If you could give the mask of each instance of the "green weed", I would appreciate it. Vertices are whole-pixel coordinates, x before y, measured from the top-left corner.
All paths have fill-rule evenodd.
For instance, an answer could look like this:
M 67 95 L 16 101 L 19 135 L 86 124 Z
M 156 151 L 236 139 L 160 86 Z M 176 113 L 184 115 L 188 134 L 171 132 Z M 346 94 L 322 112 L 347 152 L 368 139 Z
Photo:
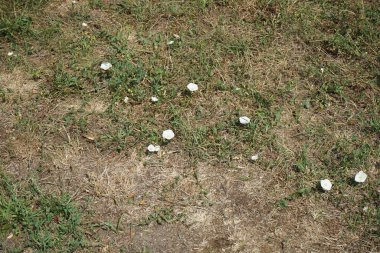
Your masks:
M 69 251 L 71 252 L 83 248 L 85 244 L 83 232 L 80 227 L 81 221 L 81 214 L 80 210 L 76 208 L 70 197 L 66 195 L 56 196 L 41 192 L 33 182 L 29 182 L 29 188 L 20 188 L 2 174 L 0 181 L 1 190 L 0 193 L 0 230 L 3 237 L 13 233 L 16 238 L 19 238 L 17 246 L 19 250 L 29 247 L 40 252 L 50 252 L 59 248 L 61 252 Z M 13 251 L 17 250 L 13 247 Z

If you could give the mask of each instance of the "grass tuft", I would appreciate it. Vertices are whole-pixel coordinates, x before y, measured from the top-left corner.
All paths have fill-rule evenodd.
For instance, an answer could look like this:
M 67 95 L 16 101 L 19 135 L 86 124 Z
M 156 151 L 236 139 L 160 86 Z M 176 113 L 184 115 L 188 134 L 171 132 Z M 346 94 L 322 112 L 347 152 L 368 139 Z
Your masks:
M 85 244 L 83 231 L 81 228 L 81 214 L 80 210 L 76 208 L 70 197 L 66 195 L 57 196 L 41 192 L 37 186 L 31 181 L 27 187 L 23 188 L 14 185 L 6 176 L 2 175 L 0 181 L 1 190 L 0 191 L 0 229 L 3 239 L 12 233 L 15 238 L 9 240 L 13 241 L 16 237 L 18 239 L 13 246 L 5 244 L 5 248 L 15 252 L 26 248 L 30 248 L 39 252 L 50 252 L 59 248 L 61 252 L 71 252 L 83 248 Z

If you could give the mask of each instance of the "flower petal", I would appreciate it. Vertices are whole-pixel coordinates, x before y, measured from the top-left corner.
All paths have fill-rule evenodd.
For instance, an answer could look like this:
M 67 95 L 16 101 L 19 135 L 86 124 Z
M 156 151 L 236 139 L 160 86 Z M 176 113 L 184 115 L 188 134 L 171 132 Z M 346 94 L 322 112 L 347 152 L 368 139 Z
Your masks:
M 147 148 L 149 152 L 153 153 L 161 151 L 160 150 L 160 146 L 159 145 L 155 146 L 151 144 L 147 147 Z
M 355 176 L 355 182 L 359 183 L 363 183 L 365 182 L 367 178 L 367 174 L 362 171 L 359 171 Z
M 193 83 L 189 83 L 187 86 L 188 90 L 191 92 L 197 91 L 199 89 L 197 84 Z
M 250 122 L 250 118 L 249 118 L 245 116 L 241 117 L 239 119 L 240 124 L 245 125 L 249 124 Z
M 100 68 L 106 71 L 107 70 L 109 70 L 112 66 L 112 64 L 108 62 L 103 62 L 102 64 L 101 62 Z
M 162 136 L 164 139 L 169 140 L 173 139 L 175 135 L 173 131 L 169 129 L 164 131 L 163 130 Z
M 320 181 L 321 188 L 325 191 L 330 191 L 332 187 L 332 182 L 331 184 L 330 180 L 326 179 Z
M 251 161 L 255 161 L 258 160 L 259 156 L 258 158 L 258 154 L 254 154 L 256 155 L 251 156 Z

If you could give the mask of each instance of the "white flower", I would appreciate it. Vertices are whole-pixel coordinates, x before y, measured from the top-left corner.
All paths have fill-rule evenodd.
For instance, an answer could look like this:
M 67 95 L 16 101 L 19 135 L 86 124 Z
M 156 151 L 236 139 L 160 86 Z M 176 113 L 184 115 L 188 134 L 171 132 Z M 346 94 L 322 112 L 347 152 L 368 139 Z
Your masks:
M 362 171 L 359 171 L 355 176 L 355 182 L 360 183 L 366 182 L 365 181 L 367 178 L 367 174 Z
M 9 51 L 7 55 L 9 56 L 13 56 L 14 54 L 15 53 L 11 51 L 10 53 Z
M 191 92 L 197 91 L 198 89 L 198 85 L 194 83 L 189 83 L 187 86 L 188 90 Z
M 106 71 L 110 69 L 112 66 L 112 64 L 108 62 L 104 62 L 102 63 L 101 63 L 100 67 L 101 69 Z
M 123 101 L 125 102 L 123 103 L 128 103 L 129 98 L 127 96 L 125 97 L 124 97 Z
M 324 68 L 322 68 L 320 69 L 322 74 L 324 73 Z
M 158 98 L 156 96 L 152 96 L 154 97 L 151 97 L 151 101 L 154 102 L 158 102 Z
M 173 34 L 173 35 L 176 39 L 180 39 L 180 36 L 177 34 Z
M 84 22 L 82 23 L 82 27 L 88 27 L 88 24 Z
M 164 131 L 163 130 L 162 136 L 164 139 L 169 140 L 173 139 L 175 135 L 173 131 L 169 129 Z
M 167 42 L 167 45 L 171 45 L 174 44 L 174 41 L 171 41 Z
M 147 147 L 147 148 L 149 152 L 154 153 L 155 152 L 159 152 L 160 150 L 160 146 L 159 145 L 155 146 L 151 144 Z
M 250 119 L 248 117 L 244 116 L 242 117 L 240 117 L 239 120 L 240 124 L 245 125 L 246 125 L 250 123 Z
M 258 160 L 258 154 L 254 154 L 256 155 L 251 156 L 251 161 L 254 161 Z
M 72 3 L 75 4 L 78 2 L 76 0 L 72 0 Z
M 321 186 L 324 191 L 330 191 L 332 187 L 332 183 L 327 179 L 323 179 L 325 180 L 321 180 L 320 183 Z

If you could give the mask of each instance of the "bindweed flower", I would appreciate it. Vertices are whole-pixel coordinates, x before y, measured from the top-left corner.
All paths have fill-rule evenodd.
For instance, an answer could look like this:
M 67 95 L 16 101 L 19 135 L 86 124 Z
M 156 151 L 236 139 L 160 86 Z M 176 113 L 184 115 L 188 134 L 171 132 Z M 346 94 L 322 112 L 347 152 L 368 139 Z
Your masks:
M 8 52 L 7 55 L 9 56 L 13 56 L 14 54 L 14 52 L 10 51 L 12 52 Z
M 332 187 L 332 183 L 327 179 L 322 180 L 320 182 L 321 188 L 325 191 L 330 191 Z
M 250 122 L 250 118 L 249 118 L 245 116 L 241 117 L 239 119 L 240 124 L 245 125 L 249 124 Z
M 363 183 L 365 182 L 367 178 L 367 174 L 362 171 L 359 171 L 355 176 L 355 182 L 359 183 Z
M 154 97 L 151 97 L 151 101 L 154 102 L 158 102 L 158 98 L 156 96 L 152 96 Z
M 171 45 L 174 44 L 174 41 L 171 41 L 167 42 L 167 45 Z
M 164 131 L 163 130 L 162 136 L 164 139 L 169 140 L 173 139 L 175 135 L 173 131 L 169 129 Z
M 198 85 L 194 83 L 190 83 L 187 85 L 187 89 L 191 92 L 194 92 L 198 90 Z
M 82 23 L 82 27 L 88 27 L 88 24 L 84 22 Z
M 101 63 L 100 67 L 101 69 L 106 71 L 110 69 L 112 66 L 112 64 L 108 62 L 104 62 L 102 63 Z
M 160 151 L 160 147 L 158 144 L 157 146 L 150 144 L 147 148 L 148 151 L 152 153 L 155 153 Z
M 129 99 L 129 97 L 125 96 L 123 100 L 125 102 L 123 103 L 128 103 Z
M 254 154 L 256 155 L 251 156 L 251 161 L 254 161 L 258 160 L 258 154 Z

